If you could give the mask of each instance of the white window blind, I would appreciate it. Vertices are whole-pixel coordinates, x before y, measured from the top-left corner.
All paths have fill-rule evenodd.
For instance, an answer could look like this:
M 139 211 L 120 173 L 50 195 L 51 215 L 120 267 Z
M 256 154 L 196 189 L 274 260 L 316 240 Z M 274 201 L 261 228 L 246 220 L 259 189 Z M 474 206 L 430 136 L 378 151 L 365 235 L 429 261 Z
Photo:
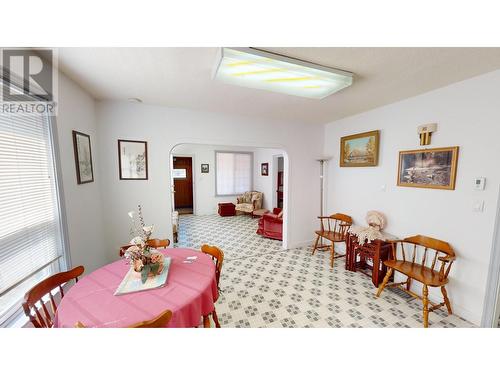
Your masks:
M 252 175 L 253 171 L 252 164 L 253 162 L 252 153 L 220 152 L 216 152 L 216 195 L 237 195 L 252 190 Z
M 1 113 L 0 118 L 0 290 L 0 317 L 15 303 L 19 303 L 19 298 L 39 279 L 41 274 L 47 275 L 47 268 L 55 262 L 62 253 L 62 243 L 60 219 L 49 118 L 45 115 L 19 115 Z

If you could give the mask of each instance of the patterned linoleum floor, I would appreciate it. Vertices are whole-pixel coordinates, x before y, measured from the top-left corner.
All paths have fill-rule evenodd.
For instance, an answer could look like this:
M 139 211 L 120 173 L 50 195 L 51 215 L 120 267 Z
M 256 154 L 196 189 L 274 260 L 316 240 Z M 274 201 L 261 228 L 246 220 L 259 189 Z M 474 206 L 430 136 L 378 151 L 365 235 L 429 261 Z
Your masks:
M 179 247 L 199 248 L 203 242 L 221 247 L 226 254 L 220 282 L 221 293 L 216 305 L 217 313 L 222 327 L 422 327 L 422 308 L 420 302 L 387 288 L 379 299 L 375 297 L 376 290 L 368 277 L 363 274 L 345 271 L 343 258 L 336 259 L 333 270 L 329 267 L 328 252 L 316 252 L 313 257 L 309 247 L 286 250 L 281 250 L 281 242 L 265 239 L 255 234 L 258 220 L 245 216 L 221 218 L 215 215 L 211 216 L 180 216 Z M 429 314 L 430 327 L 475 327 L 471 323 L 455 315 L 448 316 L 444 310 L 440 309 Z
M 266 254 L 270 252 L 282 250 L 282 242 L 275 240 L 264 238 L 256 234 L 258 223 L 258 218 L 253 219 L 248 215 L 243 215 L 224 217 L 217 215 L 207 215 L 203 216 L 187 215 L 181 215 L 179 218 L 179 238 L 176 247 L 185 247 L 199 249 L 203 243 L 218 246 L 224 251 L 225 261 L 229 260 Z

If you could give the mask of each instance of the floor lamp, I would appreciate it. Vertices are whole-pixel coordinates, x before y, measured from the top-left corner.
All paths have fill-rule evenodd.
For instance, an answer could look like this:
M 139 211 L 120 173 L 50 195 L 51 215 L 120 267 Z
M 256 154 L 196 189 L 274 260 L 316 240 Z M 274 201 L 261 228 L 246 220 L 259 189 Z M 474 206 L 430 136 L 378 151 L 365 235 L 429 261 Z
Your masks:
M 323 216 L 324 196 L 324 179 L 325 165 L 327 161 L 331 159 L 331 157 L 322 157 L 318 159 L 316 159 L 320 164 L 320 216 Z M 320 240 L 321 242 L 321 246 L 323 246 L 323 240 L 322 236 Z
M 331 157 L 321 157 L 323 158 L 316 159 L 320 164 L 320 216 L 323 216 L 324 194 L 324 180 L 325 164 L 329 159 L 330 161 Z

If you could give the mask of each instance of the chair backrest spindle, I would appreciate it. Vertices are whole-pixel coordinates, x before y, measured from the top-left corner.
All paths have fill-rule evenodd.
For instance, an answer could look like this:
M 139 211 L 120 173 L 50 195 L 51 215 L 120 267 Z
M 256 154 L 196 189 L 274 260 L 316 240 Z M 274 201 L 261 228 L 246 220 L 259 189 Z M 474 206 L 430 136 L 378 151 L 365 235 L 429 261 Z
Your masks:
M 432 262 L 431 269 L 435 269 L 433 268 L 435 267 L 438 256 L 438 252 L 436 250 L 434 253 L 434 257 Z
M 427 257 L 428 248 L 426 247 L 425 247 L 421 263 L 422 265 L 426 265 L 425 264 Z
M 335 233 L 339 233 L 344 240 L 350 227 L 352 224 L 352 218 L 349 216 L 341 213 L 337 213 L 332 215 L 328 218 L 329 227 L 329 231 L 331 231 L 330 226 L 330 221 L 334 222 L 333 223 L 333 232 Z

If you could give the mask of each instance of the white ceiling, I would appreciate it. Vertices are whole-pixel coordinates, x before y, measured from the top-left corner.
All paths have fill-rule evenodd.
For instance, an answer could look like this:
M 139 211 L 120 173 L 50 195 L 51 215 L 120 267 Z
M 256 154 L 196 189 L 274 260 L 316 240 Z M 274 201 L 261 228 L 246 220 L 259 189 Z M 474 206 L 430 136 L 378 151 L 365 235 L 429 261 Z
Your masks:
M 353 86 L 321 100 L 309 99 L 224 84 L 211 78 L 216 61 L 217 48 L 59 48 L 59 65 L 61 70 L 87 90 L 97 99 L 124 100 L 131 97 L 141 98 L 144 103 L 260 117 L 312 124 L 322 124 L 413 96 L 500 68 L 500 48 L 272 48 L 260 47 L 266 50 L 331 67 L 353 72 L 355 76 Z

